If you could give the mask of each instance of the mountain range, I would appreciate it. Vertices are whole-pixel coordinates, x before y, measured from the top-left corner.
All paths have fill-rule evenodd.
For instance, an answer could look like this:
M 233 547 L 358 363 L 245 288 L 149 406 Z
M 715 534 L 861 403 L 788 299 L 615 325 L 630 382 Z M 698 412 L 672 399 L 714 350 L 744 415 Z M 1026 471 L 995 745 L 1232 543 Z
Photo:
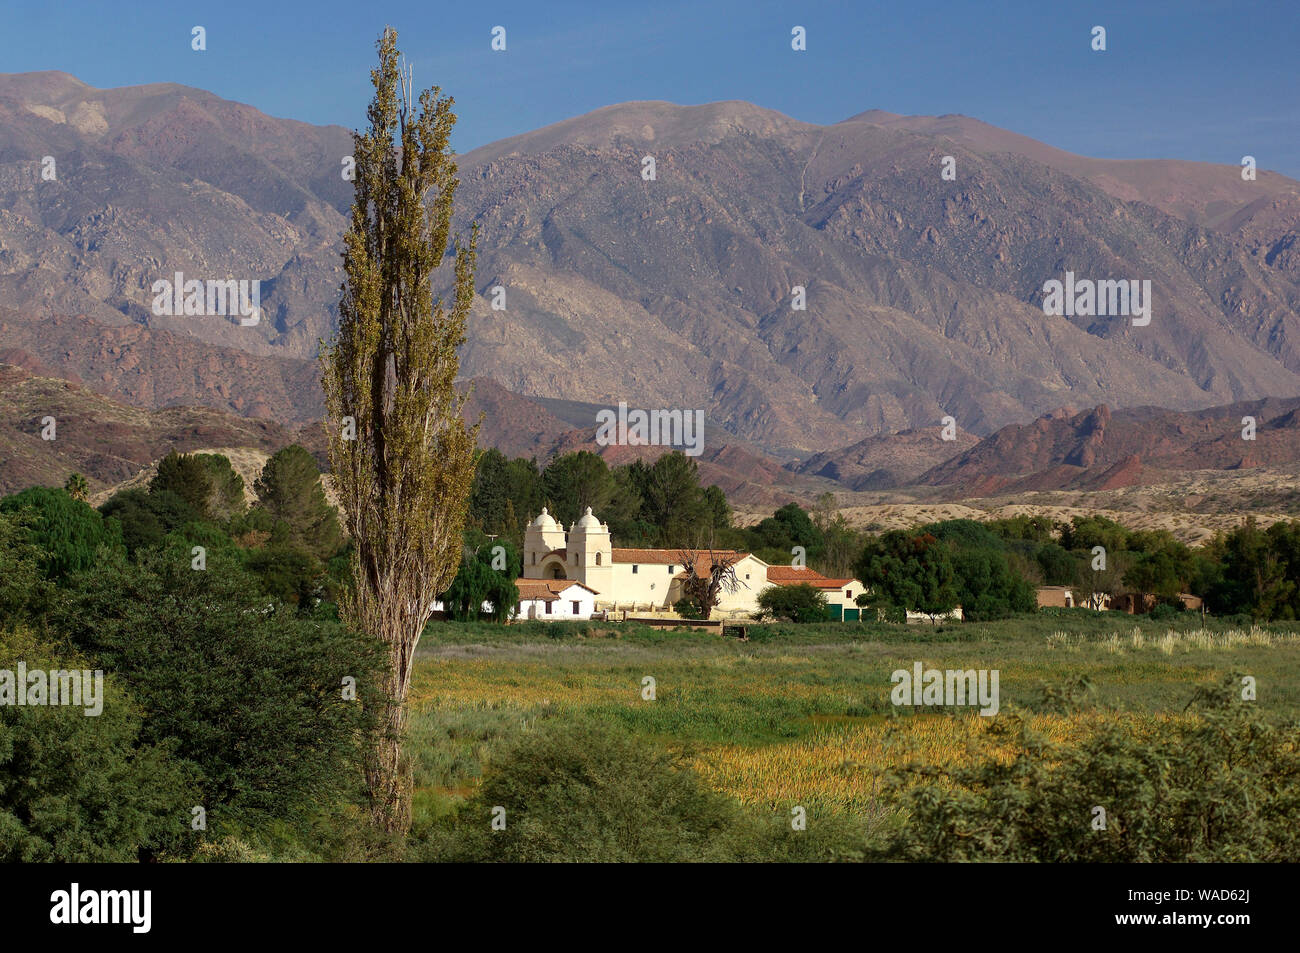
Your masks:
M 874 110 L 819 127 L 741 101 L 694 106 L 642 101 L 615 105 L 460 155 L 456 231 L 480 224 L 478 290 L 461 364 L 497 414 L 534 416 L 493 426 L 503 448 L 544 455 L 580 443 L 593 418 L 565 420 L 547 405 L 704 409 L 710 430 L 703 461 L 740 486 L 881 488 L 915 482 L 947 489 L 1021 480 L 1068 463 L 1074 438 L 1104 413 L 1107 451 L 1083 466 L 1162 468 L 1205 460 L 1247 467 L 1266 442 L 1193 454 L 1195 440 L 1229 439 L 1239 404 L 1259 406 L 1276 434 L 1291 427 L 1276 410 L 1300 393 L 1300 183 L 1266 171 L 1247 182 L 1236 164 L 1085 159 L 963 116 L 905 117 Z M 315 349 L 334 327 L 341 239 L 351 188 L 340 172 L 352 146 L 348 130 L 274 118 L 203 91 L 168 83 L 99 91 L 62 72 L 0 75 L 0 350 L 116 401 L 152 410 L 191 404 L 297 428 L 321 416 Z M 197 279 L 259 279 L 265 319 L 250 328 L 226 318 L 154 315 L 151 285 L 178 272 Z M 1042 285 L 1069 272 L 1090 278 L 1151 281 L 1154 311 L 1145 328 L 1120 316 L 1044 315 Z M 1111 451 L 1166 411 L 1169 446 L 1112 458 Z M 958 441 L 936 438 L 943 417 L 955 419 Z M 796 286 L 804 288 L 805 310 L 791 308 Z M 654 179 L 643 178 L 644 157 L 654 157 Z M 1062 470 L 1047 482 L 1082 478 Z M 504 288 L 505 310 L 490 304 Z

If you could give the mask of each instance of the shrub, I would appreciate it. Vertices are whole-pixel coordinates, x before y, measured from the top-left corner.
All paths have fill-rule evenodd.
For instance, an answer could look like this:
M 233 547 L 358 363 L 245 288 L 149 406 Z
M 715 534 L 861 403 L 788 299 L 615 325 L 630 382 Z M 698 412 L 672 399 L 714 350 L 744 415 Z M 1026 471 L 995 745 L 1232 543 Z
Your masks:
M 1300 726 L 1268 723 L 1239 699 L 1240 676 L 1229 676 L 1218 691 L 1197 693 L 1198 714 L 1186 720 L 1154 720 L 1137 727 L 1127 718 L 1109 717 L 1096 732 L 1076 745 L 1059 744 L 1034 732 L 1015 717 L 997 721 L 986 756 L 967 768 L 912 768 L 892 779 L 911 815 L 907 824 L 874 857 L 909 861 L 1124 862 L 1276 862 L 1294 859 L 1300 851 L 1300 831 L 1293 822 L 1300 802 Z M 1095 807 L 1105 809 L 1105 829 L 1094 829 Z
M 746 821 L 734 800 L 710 790 L 682 759 L 615 730 L 581 723 L 574 725 L 548 725 L 527 734 L 490 767 L 478 792 L 464 803 L 448 826 L 432 831 L 422 849 L 425 859 L 512 862 L 664 862 L 733 860 Z M 491 830 L 492 811 L 497 807 L 505 808 L 505 830 Z
M 142 740 L 142 713 L 111 675 L 103 680 L 102 713 L 88 718 L 83 707 L 59 705 L 30 706 L 0 705 L 0 862 L 133 862 L 179 842 L 189 833 L 189 805 L 195 803 L 183 765 L 170 760 L 171 742 L 150 743 Z M 40 641 L 21 629 L 0 633 L 0 668 L 13 671 L 20 660 L 31 670 L 94 670 L 96 665 L 62 647 Z
M 179 756 L 195 763 L 198 790 L 212 836 L 240 835 L 249 830 L 307 831 L 320 811 L 357 793 L 366 715 L 363 703 L 377 660 L 372 644 L 336 625 L 304 620 L 264 594 L 230 552 L 209 552 L 206 572 L 191 569 L 189 550 L 179 546 L 146 553 L 137 564 L 107 559 L 69 582 L 69 589 L 52 614 L 53 625 L 119 677 L 148 713 L 139 736 L 146 745 L 175 739 Z M 359 701 L 346 700 L 341 689 L 345 675 L 357 679 Z
M 41 569 L 48 579 L 59 581 L 70 573 L 87 568 L 95 562 L 101 549 L 122 549 L 121 527 L 115 520 L 105 520 L 102 515 L 83 502 L 75 500 L 62 489 L 34 487 L 0 500 L 0 512 L 30 511 L 30 518 L 23 522 L 32 542 L 42 550 Z
M 756 602 L 765 615 L 797 623 L 813 623 L 825 621 L 827 617 L 827 605 L 823 592 L 806 582 L 795 585 L 773 586 L 761 591 Z

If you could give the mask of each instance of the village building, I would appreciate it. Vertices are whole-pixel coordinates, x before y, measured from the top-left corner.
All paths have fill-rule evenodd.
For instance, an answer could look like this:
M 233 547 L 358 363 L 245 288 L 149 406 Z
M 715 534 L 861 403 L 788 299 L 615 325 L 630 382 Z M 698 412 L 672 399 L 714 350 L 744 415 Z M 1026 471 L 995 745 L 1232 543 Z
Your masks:
M 1100 592 L 1077 591 L 1067 586 L 1039 586 L 1036 592 L 1037 608 L 1071 608 L 1080 607 L 1098 610 L 1108 610 L 1112 608 L 1112 598 L 1109 594 Z
M 838 621 L 859 621 L 861 611 L 855 600 L 864 592 L 864 585 L 854 578 L 829 578 L 806 567 L 792 566 L 768 566 L 767 571 L 767 581 L 773 585 L 788 585 L 809 584 L 820 590 L 827 603 L 829 618 Z
M 522 578 L 517 581 L 523 602 L 524 587 L 532 581 L 577 582 L 593 593 L 593 610 L 668 611 L 684 596 L 683 584 L 687 577 L 681 549 L 613 548 L 608 525 L 600 522 L 589 508 L 567 532 L 544 507 L 541 514 L 529 523 L 525 533 Z M 749 552 L 714 550 L 713 557 L 726 559 L 734 568 L 738 589 L 734 592 L 722 591 L 714 612 L 715 618 L 757 614 L 757 597 L 767 587 L 807 581 L 820 589 L 827 598 L 829 619 L 852 620 L 859 617 L 855 600 L 864 587 L 855 579 L 830 579 L 810 569 L 771 566 Z M 710 568 L 710 552 L 693 551 L 697 573 L 703 575 Z M 529 601 L 542 607 L 538 617 L 544 617 L 547 600 L 535 586 L 530 586 L 529 593 L 540 593 Z M 559 600 L 572 598 L 548 588 Z
M 571 580 L 539 579 L 516 579 L 519 599 L 514 615 L 515 619 L 590 619 L 596 610 L 595 605 L 596 591 L 580 582 Z

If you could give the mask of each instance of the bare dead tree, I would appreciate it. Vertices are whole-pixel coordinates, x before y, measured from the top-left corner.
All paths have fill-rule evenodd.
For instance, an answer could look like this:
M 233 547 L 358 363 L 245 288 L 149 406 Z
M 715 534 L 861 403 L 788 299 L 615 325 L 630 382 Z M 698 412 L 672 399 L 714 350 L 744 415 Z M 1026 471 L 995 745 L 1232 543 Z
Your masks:
M 683 566 L 686 577 L 682 587 L 684 596 L 698 606 L 705 620 L 711 618 L 711 613 L 720 600 L 722 593 L 735 593 L 746 585 L 738 579 L 734 567 L 742 555 L 732 552 L 720 554 L 710 548 L 706 550 L 679 550 L 678 554 Z M 706 566 L 700 565 L 707 558 Z

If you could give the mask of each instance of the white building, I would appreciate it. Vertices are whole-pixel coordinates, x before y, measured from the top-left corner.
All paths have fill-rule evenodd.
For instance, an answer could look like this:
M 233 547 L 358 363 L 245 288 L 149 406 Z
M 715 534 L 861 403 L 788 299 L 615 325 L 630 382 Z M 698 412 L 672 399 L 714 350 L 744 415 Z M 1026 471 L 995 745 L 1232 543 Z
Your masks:
M 839 621 L 857 621 L 860 617 L 860 610 L 855 601 L 865 590 L 864 584 L 853 578 L 830 578 L 806 567 L 790 566 L 770 566 L 767 570 L 767 581 L 774 585 L 788 585 L 809 584 L 820 590 L 827 603 L 829 618 Z
M 684 594 L 682 585 L 686 578 L 682 549 L 613 548 L 608 526 L 600 522 L 589 509 L 567 532 L 545 509 L 526 528 L 523 557 L 523 576 L 517 583 L 522 595 L 529 580 L 553 582 L 568 580 L 579 582 L 594 594 L 594 609 L 669 610 Z M 856 619 L 859 611 L 853 601 L 863 588 L 855 579 L 829 579 L 812 570 L 771 566 L 751 553 L 713 550 L 712 558 L 725 559 L 733 565 L 739 589 L 734 593 L 723 591 L 714 613 L 725 616 L 757 613 L 757 595 L 770 586 L 805 581 L 817 586 L 827 596 L 829 616 L 834 619 Z M 707 572 L 711 561 L 709 550 L 692 552 L 698 573 Z
M 590 619 L 595 612 L 596 591 L 578 581 L 519 578 L 516 582 L 520 600 L 516 607 L 514 619 Z

